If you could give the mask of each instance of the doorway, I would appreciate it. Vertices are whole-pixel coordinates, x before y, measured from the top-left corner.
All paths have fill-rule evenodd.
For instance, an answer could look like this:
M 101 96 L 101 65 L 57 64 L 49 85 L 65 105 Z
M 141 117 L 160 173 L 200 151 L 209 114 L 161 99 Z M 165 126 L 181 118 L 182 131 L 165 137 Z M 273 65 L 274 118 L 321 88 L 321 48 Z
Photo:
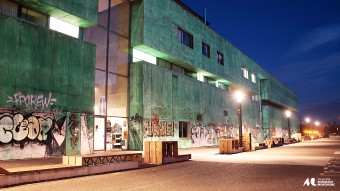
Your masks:
M 95 128 L 94 129 L 94 150 L 105 150 L 105 118 L 103 117 L 95 117 L 94 124 Z

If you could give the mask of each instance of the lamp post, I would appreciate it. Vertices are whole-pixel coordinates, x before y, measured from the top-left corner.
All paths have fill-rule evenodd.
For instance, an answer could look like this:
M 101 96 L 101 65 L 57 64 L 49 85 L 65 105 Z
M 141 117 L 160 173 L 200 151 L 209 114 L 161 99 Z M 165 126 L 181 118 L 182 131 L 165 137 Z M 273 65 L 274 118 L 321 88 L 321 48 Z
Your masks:
M 305 118 L 306 126 L 306 130 L 308 128 L 309 122 L 312 120 L 308 117 Z M 309 133 L 308 132 L 308 134 L 309 134 Z
M 241 103 L 243 99 L 244 95 L 245 94 L 241 91 L 236 91 L 234 95 L 238 103 L 238 113 L 237 111 L 238 116 L 239 132 L 239 136 L 240 144 L 239 142 L 240 147 L 244 146 L 242 144 L 242 116 Z
M 285 113 L 287 118 L 288 128 L 288 137 L 290 140 L 291 136 L 290 123 L 290 121 L 291 111 L 289 110 L 288 109 Z

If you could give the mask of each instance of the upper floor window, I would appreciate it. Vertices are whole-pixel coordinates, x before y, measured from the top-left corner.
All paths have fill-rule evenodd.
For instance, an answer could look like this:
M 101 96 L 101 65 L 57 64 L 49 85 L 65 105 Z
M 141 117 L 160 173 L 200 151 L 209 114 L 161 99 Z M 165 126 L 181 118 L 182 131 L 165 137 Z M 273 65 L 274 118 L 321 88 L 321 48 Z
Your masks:
M 251 76 L 251 81 L 254 83 L 256 83 L 256 78 L 255 74 L 252 73 Z
M 241 67 L 243 77 L 247 79 L 249 79 L 248 73 L 248 69 L 244 67 Z
M 50 17 L 50 29 L 54 30 L 67 35 L 77 38 L 79 37 L 79 27 L 76 26 L 61 20 L 53 17 Z
M 178 41 L 187 46 L 191 48 L 193 48 L 193 36 L 187 32 L 182 29 L 178 27 L 177 35 Z
M 0 12 L 1 12 L 10 16 L 16 17 L 23 20 L 27 21 L 31 23 L 40 25 L 45 27 L 47 26 L 48 16 L 42 13 L 36 11 L 24 6 L 8 0 L 1 0 L 0 3 Z
M 202 54 L 209 58 L 210 58 L 210 46 L 203 42 L 202 43 Z
M 217 52 L 217 61 L 219 64 L 224 65 L 224 57 L 222 53 L 218 51 Z

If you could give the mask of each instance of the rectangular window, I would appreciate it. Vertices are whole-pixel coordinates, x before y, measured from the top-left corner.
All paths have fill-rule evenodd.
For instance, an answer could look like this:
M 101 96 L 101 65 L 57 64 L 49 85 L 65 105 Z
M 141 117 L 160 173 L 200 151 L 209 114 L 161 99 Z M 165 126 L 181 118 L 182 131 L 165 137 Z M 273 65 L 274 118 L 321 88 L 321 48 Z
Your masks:
M 50 29 L 54 30 L 67 35 L 77 38 L 79 37 L 79 27 L 76 26 L 61 20 L 53 17 L 50 17 Z
M 203 42 L 202 43 L 202 54 L 209 58 L 210 58 L 210 46 L 206 44 Z
M 254 83 L 256 83 L 256 78 L 255 74 L 252 73 L 251 76 L 251 81 Z
M 243 77 L 247 79 L 249 79 L 248 73 L 248 69 L 243 67 L 241 67 Z
M 10 16 L 17 17 L 18 17 L 18 4 L 15 3 L 8 0 L 1 0 L 0 3 L 0 12 L 6 14 Z
M 187 138 L 189 137 L 188 130 L 189 125 L 188 124 L 190 123 L 186 122 L 181 122 L 180 120 L 179 125 L 179 138 Z
M 203 74 L 201 73 L 197 73 L 197 80 L 202 81 L 200 82 L 205 82 L 204 78 L 205 80 L 205 78 Z
M 224 58 L 222 53 L 218 51 L 217 52 L 217 62 L 222 65 L 224 65 Z
M 193 48 L 193 36 L 187 32 L 182 29 L 178 27 L 177 34 L 178 41 L 187 46 L 191 48 Z
M 156 57 L 153 56 L 139 50 L 135 49 L 133 49 L 133 62 L 143 61 L 156 65 L 157 61 Z
M 48 18 L 47 15 L 45 15 L 41 13 L 34 11 L 28 8 L 22 7 L 21 16 L 22 19 L 27 21 L 31 23 L 37 24 L 41 26 L 47 27 L 47 22 Z

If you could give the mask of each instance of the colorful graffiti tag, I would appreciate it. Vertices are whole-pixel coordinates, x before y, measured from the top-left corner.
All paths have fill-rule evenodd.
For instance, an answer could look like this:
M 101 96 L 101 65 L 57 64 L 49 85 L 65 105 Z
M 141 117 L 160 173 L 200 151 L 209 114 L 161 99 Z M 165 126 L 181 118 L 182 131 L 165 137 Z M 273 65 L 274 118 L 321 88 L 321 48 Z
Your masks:
M 170 136 L 174 137 L 174 122 L 163 121 L 159 121 L 159 115 L 155 114 L 153 114 L 151 123 L 148 119 L 145 119 L 144 122 L 143 126 L 144 130 L 144 136 L 147 137 L 153 137 Z

